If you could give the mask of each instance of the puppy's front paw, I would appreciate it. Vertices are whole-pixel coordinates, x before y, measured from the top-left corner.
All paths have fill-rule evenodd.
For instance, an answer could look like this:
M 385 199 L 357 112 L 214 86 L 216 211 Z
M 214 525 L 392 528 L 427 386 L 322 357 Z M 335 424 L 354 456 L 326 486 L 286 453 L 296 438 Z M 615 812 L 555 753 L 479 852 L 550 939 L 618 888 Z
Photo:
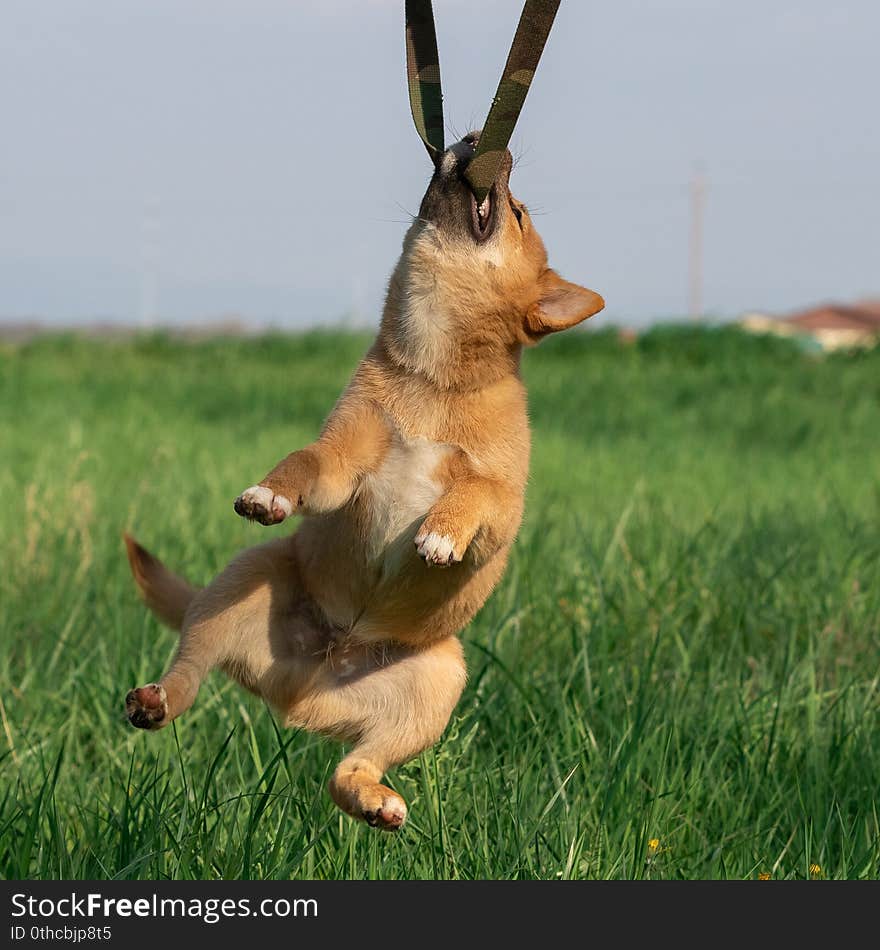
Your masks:
M 458 550 L 454 538 L 447 534 L 428 529 L 427 520 L 416 536 L 414 541 L 418 555 L 429 565 L 447 566 L 451 564 L 462 560 L 463 550 Z
M 282 495 L 275 495 L 271 489 L 261 486 L 253 486 L 241 494 L 234 502 L 234 510 L 241 516 L 267 526 L 280 523 L 292 513 L 293 507 L 290 501 Z
M 158 729 L 167 724 L 168 707 L 165 689 L 160 684 L 149 684 L 145 686 L 133 689 L 126 695 L 126 711 L 130 724 L 137 728 L 153 730 Z

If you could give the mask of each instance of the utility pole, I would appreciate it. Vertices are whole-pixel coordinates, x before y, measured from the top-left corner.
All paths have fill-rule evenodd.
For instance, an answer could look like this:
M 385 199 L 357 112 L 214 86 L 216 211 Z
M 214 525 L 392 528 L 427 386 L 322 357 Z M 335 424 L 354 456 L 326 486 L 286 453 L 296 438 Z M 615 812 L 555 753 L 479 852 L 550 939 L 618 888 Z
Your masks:
M 706 186 L 706 179 L 702 170 L 698 165 L 693 172 L 690 185 L 690 236 L 689 259 L 689 314 L 692 320 L 699 321 L 703 316 L 703 243 L 704 233 L 703 222 Z
M 144 202 L 141 237 L 140 322 L 141 326 L 153 326 L 158 318 L 158 276 L 160 229 L 159 203 L 157 198 L 151 197 Z

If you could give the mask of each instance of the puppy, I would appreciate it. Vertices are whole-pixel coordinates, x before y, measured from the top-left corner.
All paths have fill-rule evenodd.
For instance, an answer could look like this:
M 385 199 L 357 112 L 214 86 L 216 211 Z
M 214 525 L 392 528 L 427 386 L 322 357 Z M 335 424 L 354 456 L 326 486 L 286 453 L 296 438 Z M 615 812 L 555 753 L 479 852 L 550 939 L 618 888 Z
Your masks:
M 390 280 L 379 333 L 314 443 L 287 456 L 260 482 L 235 499 L 237 514 L 268 526 L 302 515 L 297 532 L 244 551 L 205 589 L 192 588 L 126 535 L 129 561 L 141 595 L 153 612 L 182 635 L 177 655 L 161 681 L 131 690 L 125 700 L 130 723 L 141 729 L 161 729 L 189 708 L 205 675 L 216 666 L 271 703 L 287 725 L 319 732 L 353 745 L 333 774 L 328 791 L 347 814 L 389 831 L 402 826 L 408 810 L 401 796 L 379 782 L 385 770 L 417 755 L 438 740 L 465 685 L 466 673 L 458 632 L 473 618 L 501 577 L 522 517 L 530 441 L 520 362 L 522 348 L 583 321 L 604 307 L 600 295 L 562 279 L 548 265 L 546 251 L 524 205 L 509 193 L 510 154 L 487 199 L 479 207 L 462 177 L 479 136 L 473 132 L 441 155 Z

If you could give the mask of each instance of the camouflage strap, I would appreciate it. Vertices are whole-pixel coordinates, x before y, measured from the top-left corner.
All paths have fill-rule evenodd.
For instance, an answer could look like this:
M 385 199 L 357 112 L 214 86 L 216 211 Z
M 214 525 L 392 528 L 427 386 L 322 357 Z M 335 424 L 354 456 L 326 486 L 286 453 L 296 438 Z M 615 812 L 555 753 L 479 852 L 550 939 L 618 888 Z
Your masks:
M 497 176 L 559 6 L 561 0 L 526 0 L 525 4 L 501 79 L 473 158 L 464 174 L 479 204 L 484 200 Z M 435 164 L 444 150 L 442 97 L 439 60 L 431 0 L 405 0 L 407 71 L 410 103 L 415 126 Z
M 431 0 L 405 0 L 407 73 L 410 103 L 415 126 L 433 161 L 437 161 L 444 150 L 444 134 L 442 100 L 439 60 Z
M 473 158 L 464 173 L 479 204 L 484 200 L 498 174 L 509 142 L 523 105 L 561 0 L 526 0 L 523 11 L 501 79 Z

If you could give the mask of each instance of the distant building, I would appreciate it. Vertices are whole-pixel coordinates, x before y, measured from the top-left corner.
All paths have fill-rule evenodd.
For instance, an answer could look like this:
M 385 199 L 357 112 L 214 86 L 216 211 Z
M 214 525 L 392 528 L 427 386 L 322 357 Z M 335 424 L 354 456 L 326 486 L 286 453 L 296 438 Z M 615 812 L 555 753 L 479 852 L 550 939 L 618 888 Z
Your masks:
M 812 340 L 822 349 L 828 351 L 836 349 L 873 346 L 880 342 L 880 300 L 868 300 L 850 304 L 825 304 L 780 318 L 760 313 L 747 314 L 740 321 L 740 326 L 750 332 L 802 338 Z

